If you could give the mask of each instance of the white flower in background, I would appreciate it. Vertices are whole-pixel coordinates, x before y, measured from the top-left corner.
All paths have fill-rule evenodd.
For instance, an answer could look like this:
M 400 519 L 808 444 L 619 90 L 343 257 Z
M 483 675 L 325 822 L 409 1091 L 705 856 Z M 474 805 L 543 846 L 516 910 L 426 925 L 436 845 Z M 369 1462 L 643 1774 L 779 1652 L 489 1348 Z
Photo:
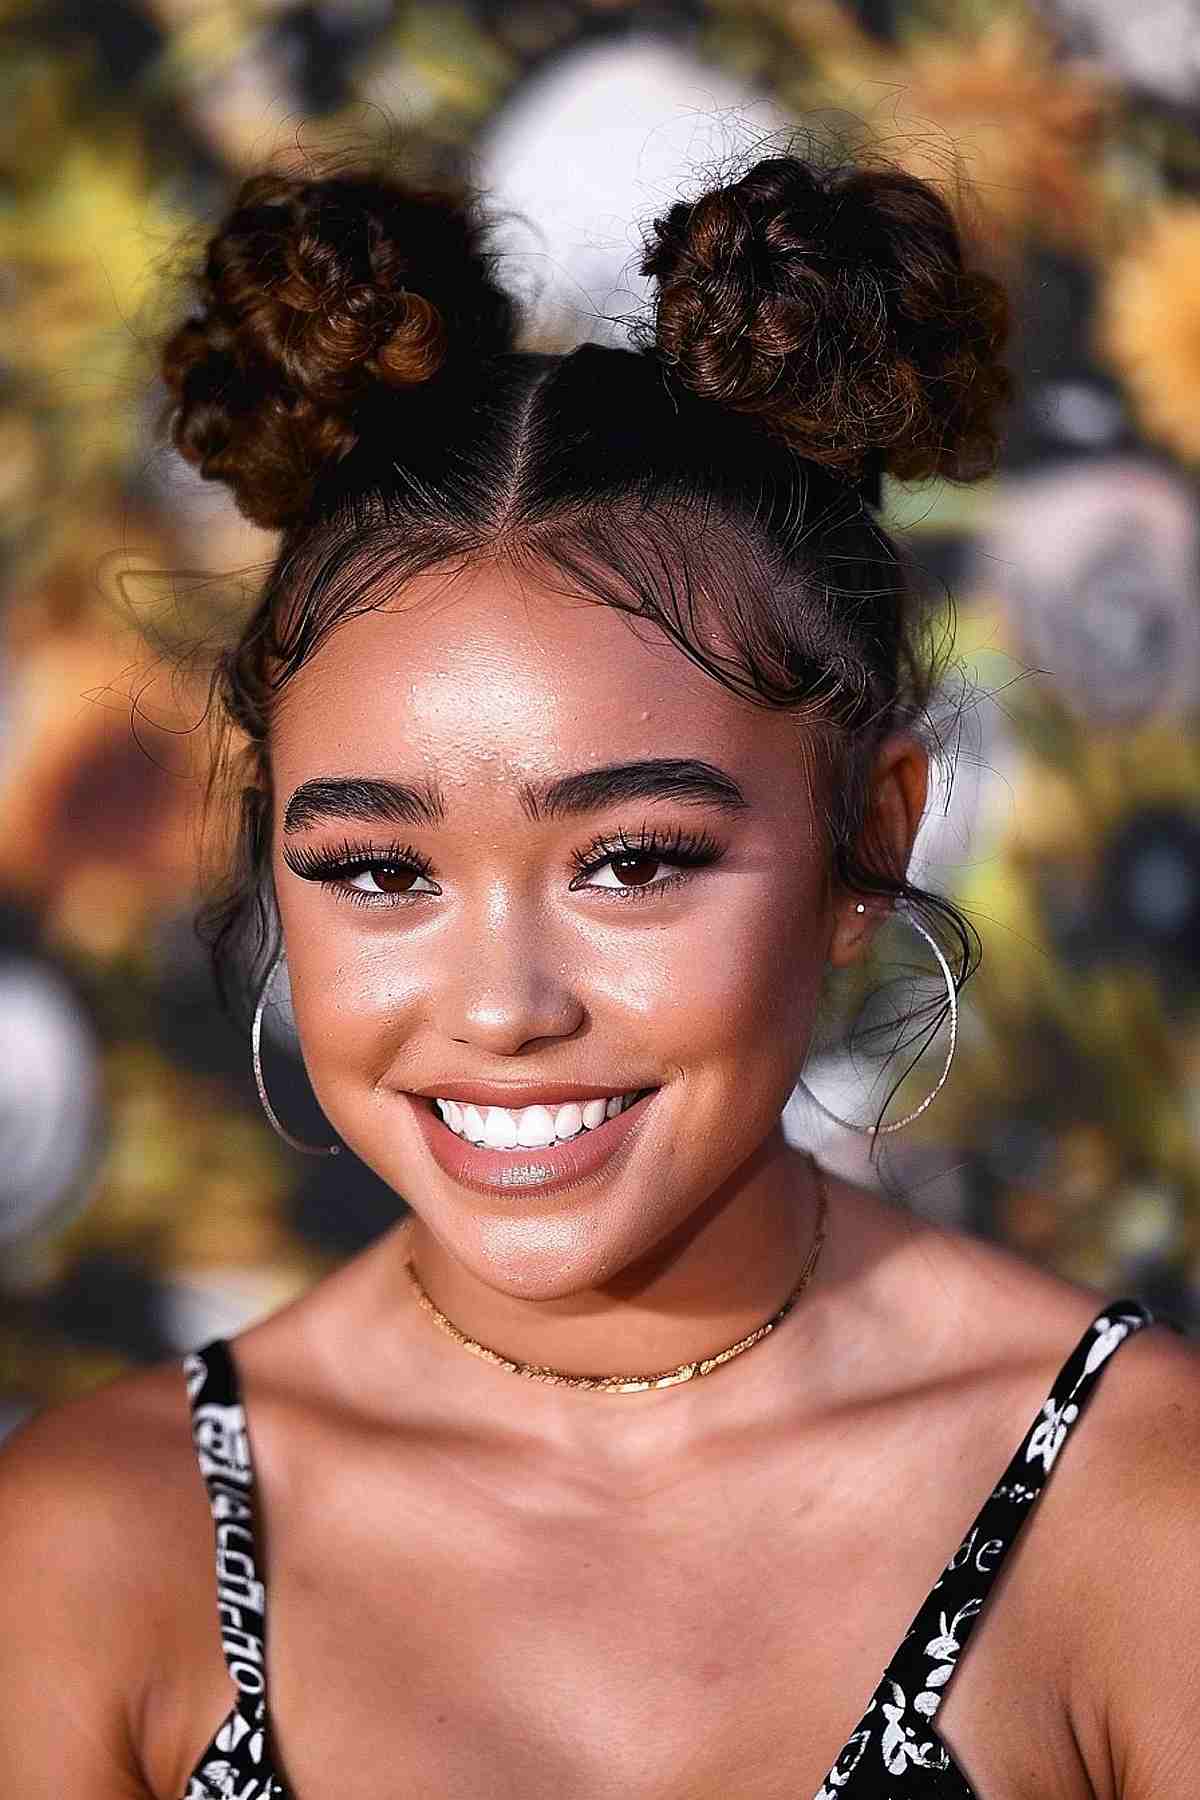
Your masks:
M 621 341 L 624 332 L 596 315 L 629 313 L 644 299 L 649 286 L 636 272 L 641 240 L 638 224 L 696 188 L 726 156 L 748 150 L 766 133 L 788 129 L 788 116 L 719 70 L 707 67 L 667 42 L 648 35 L 566 54 L 520 90 L 479 144 L 481 180 L 498 225 L 493 242 L 509 254 L 502 276 L 528 299 L 530 328 L 566 341 Z M 520 218 L 500 219 L 511 208 Z
M 1007 611 L 1021 652 L 1038 668 L 1038 682 L 1052 682 L 1067 704 L 1084 719 L 1133 726 L 1151 717 L 1185 713 L 1200 703 L 1200 531 L 1195 486 L 1148 460 L 1107 455 L 1063 465 L 1049 471 L 1000 482 L 993 525 L 979 544 L 970 584 L 997 596 Z
M 1059 28 L 1069 48 L 1096 58 L 1124 84 L 1146 90 L 1178 105 L 1194 104 L 1200 96 L 1200 0 L 1141 0 L 1134 6 L 1127 0 L 1041 0 L 1040 10 Z
M 64 1223 L 69 1211 L 87 1201 L 87 1178 L 98 1144 L 102 1110 L 96 1047 L 91 1026 L 68 983 L 52 966 L 37 959 L 16 955 L 0 959 L 0 1246 L 10 1251 L 18 1241 Z

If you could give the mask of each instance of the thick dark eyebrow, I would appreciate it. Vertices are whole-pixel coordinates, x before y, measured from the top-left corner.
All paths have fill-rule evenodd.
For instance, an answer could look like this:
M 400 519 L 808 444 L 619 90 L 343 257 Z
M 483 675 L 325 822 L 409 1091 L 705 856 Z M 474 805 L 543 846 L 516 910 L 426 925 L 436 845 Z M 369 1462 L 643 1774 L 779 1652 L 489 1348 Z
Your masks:
M 607 765 L 558 777 L 545 783 L 521 783 L 518 791 L 523 809 L 532 820 L 561 819 L 597 811 L 626 801 L 671 799 L 687 803 L 712 806 L 733 814 L 749 805 L 736 779 L 715 765 L 693 758 L 662 758 Z M 318 824 L 351 820 L 367 823 L 437 825 L 445 821 L 444 795 L 432 784 L 412 785 L 388 778 L 322 777 L 303 782 L 290 796 L 284 813 L 284 833 L 292 834 Z
M 292 793 L 285 808 L 283 827 L 285 834 L 293 834 L 318 824 L 351 820 L 366 823 L 436 825 L 444 820 L 444 799 L 433 783 L 411 785 L 391 779 L 359 777 L 317 777 L 301 783 Z
M 532 819 L 561 819 L 595 811 L 626 801 L 668 799 L 701 805 L 711 805 L 728 812 L 740 811 L 748 805 L 742 790 L 732 776 L 715 765 L 694 758 L 664 758 L 612 764 L 559 777 L 545 784 L 522 784 L 520 794 L 523 808 Z

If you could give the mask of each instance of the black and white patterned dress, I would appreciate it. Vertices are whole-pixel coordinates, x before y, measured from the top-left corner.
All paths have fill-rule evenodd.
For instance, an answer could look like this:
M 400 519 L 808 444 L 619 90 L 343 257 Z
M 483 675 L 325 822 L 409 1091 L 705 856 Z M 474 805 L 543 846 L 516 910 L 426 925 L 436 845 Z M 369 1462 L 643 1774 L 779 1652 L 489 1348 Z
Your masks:
M 1107 1363 L 1120 1344 L 1155 1319 L 1136 1299 L 1117 1299 L 1095 1318 L 1065 1362 L 1022 1442 L 917 1613 L 877 1684 L 863 1715 L 813 1800 L 980 1800 L 935 1730 L 935 1715 L 989 1591 Z M 225 1340 L 217 1339 L 184 1360 L 197 1456 L 209 1498 L 216 1533 L 218 1605 L 224 1654 L 236 1692 L 235 1704 L 197 1761 L 182 1800 L 288 1800 L 288 1789 L 272 1758 L 265 1663 L 266 1595 L 258 1564 L 254 1511 L 254 1478 L 245 1416 L 234 1363 Z

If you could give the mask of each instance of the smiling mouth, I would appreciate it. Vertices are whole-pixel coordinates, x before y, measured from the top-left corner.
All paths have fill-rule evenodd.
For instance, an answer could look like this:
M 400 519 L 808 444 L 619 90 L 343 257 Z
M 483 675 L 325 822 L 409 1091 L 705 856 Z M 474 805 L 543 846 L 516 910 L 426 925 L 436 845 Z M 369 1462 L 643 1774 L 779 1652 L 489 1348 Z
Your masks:
M 514 1153 L 549 1150 L 589 1137 L 657 1089 L 643 1088 L 583 1102 L 564 1102 L 556 1106 L 539 1104 L 517 1110 L 434 1098 L 427 1100 L 428 1107 L 451 1134 L 478 1149 Z

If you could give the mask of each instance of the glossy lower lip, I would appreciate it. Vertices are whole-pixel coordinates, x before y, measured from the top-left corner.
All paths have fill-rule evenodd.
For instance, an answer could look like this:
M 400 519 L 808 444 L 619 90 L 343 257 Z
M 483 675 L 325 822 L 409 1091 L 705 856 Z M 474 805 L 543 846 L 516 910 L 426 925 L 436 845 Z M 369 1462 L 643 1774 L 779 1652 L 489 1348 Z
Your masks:
M 429 1151 L 443 1172 L 464 1187 L 489 1194 L 509 1192 L 536 1194 L 575 1185 L 602 1169 L 618 1151 L 626 1148 L 637 1133 L 658 1090 L 652 1089 L 614 1118 L 563 1143 L 549 1148 L 503 1151 L 481 1147 L 457 1136 L 444 1124 L 432 1101 L 416 1095 L 404 1096 L 416 1113 L 418 1124 Z

